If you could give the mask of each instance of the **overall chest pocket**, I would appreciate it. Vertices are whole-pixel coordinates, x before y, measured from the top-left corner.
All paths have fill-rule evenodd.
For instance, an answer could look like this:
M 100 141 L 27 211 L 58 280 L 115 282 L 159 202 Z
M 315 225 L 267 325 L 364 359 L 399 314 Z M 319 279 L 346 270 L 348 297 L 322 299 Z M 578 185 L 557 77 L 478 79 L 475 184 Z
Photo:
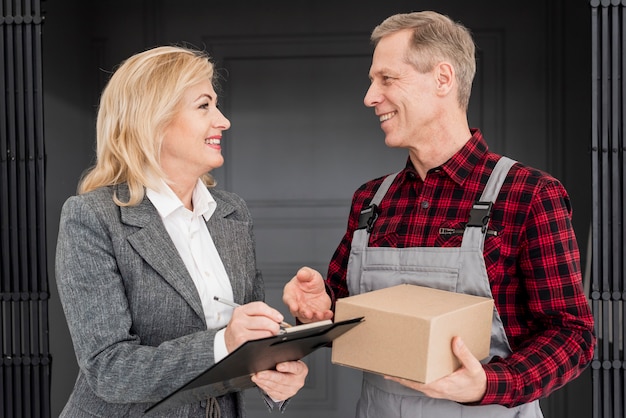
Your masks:
M 460 266 L 460 254 L 458 248 L 430 248 L 368 248 L 363 257 L 362 271 L 360 283 L 361 292 L 367 292 L 401 284 L 411 284 L 449 291 L 456 292 Z

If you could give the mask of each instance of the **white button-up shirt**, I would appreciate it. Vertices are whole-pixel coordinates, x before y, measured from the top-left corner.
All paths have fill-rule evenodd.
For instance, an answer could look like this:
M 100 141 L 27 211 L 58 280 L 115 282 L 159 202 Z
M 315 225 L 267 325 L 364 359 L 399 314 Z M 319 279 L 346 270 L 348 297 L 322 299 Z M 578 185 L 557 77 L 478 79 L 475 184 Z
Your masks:
M 216 208 L 217 204 L 205 185 L 199 179 L 192 196 L 193 211 L 188 210 L 167 184 L 163 181 L 163 187 L 158 191 L 147 188 L 146 195 L 156 208 L 196 287 L 201 301 L 207 326 L 210 329 L 222 328 L 216 335 L 214 342 L 214 354 L 216 362 L 228 355 L 224 340 L 224 328 L 228 323 L 232 315 L 233 308 L 213 300 L 214 296 L 233 301 L 232 287 L 225 269 L 205 222 L 209 220 Z

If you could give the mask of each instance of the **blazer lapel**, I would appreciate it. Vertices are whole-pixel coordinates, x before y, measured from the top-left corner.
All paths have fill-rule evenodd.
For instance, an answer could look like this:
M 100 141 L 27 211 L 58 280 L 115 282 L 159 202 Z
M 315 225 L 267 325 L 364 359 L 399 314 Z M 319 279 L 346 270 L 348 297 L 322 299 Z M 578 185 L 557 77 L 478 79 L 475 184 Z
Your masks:
M 131 207 L 121 207 L 121 219 L 123 223 L 141 228 L 134 233 L 128 236 L 128 240 L 141 257 L 153 268 L 186 300 L 201 319 L 205 322 L 204 314 L 199 296 L 196 287 L 171 239 L 158 213 L 146 196 L 139 205 Z M 120 186 L 117 191 L 119 199 L 123 201 L 128 201 L 128 189 L 124 186 Z
M 242 277 L 237 277 L 237 272 L 236 263 L 240 261 L 233 255 L 237 253 L 231 250 L 236 247 L 237 241 L 247 234 L 246 226 L 242 223 L 226 219 L 228 215 L 236 211 L 235 207 L 214 195 L 217 205 L 215 212 L 207 222 L 207 226 L 209 230 L 219 255 L 223 263 L 231 284 L 234 300 L 239 303 L 244 303 L 245 295 L 245 283 Z

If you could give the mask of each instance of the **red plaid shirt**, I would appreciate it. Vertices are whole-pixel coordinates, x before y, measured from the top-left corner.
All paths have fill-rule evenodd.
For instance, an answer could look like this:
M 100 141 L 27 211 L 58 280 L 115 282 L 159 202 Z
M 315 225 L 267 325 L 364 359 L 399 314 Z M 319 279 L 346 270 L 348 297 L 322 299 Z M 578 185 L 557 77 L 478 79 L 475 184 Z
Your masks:
M 499 404 L 511 407 L 546 396 L 580 374 L 591 361 L 595 342 L 593 317 L 582 288 L 579 253 L 571 219 L 571 205 L 566 191 L 559 181 L 544 172 L 517 163 L 511 169 L 493 206 L 489 229 L 499 233 L 487 235 L 484 248 L 484 258 L 496 307 L 502 319 L 513 354 L 506 358 L 496 358 L 484 367 L 487 377 L 487 391 L 480 404 Z M 397 177 L 379 206 L 380 214 L 371 233 L 369 246 L 376 247 L 460 247 L 462 234 L 440 234 L 440 228 L 463 229 L 473 204 L 479 197 L 500 155 L 489 152 L 480 131 L 472 130 L 473 136 L 464 147 L 443 165 L 429 171 L 423 182 L 410 161 Z M 354 194 L 346 232 L 333 256 L 328 270 L 327 283 L 337 299 L 348 296 L 346 273 L 353 232 L 357 226 L 360 211 L 367 206 L 384 178 L 378 178 L 363 185 Z

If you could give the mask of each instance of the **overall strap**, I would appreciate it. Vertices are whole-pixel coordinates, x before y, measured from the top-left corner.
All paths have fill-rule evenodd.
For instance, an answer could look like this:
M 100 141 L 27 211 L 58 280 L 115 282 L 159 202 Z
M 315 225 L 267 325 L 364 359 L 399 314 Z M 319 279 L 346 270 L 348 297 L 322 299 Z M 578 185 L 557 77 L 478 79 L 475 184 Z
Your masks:
M 358 230 L 359 229 L 367 228 L 367 233 L 371 232 L 374 223 L 378 217 L 378 206 L 387 192 L 399 172 L 397 172 L 387 176 L 383 181 L 372 199 L 369 206 L 360 211 Z
M 475 241 L 481 249 L 483 247 L 489 221 L 491 216 L 491 209 L 493 204 L 496 200 L 502 186 L 510 169 L 516 162 L 515 160 L 502 156 L 494 168 L 479 200 L 474 203 L 470 213 L 469 219 L 466 225 L 462 245 L 464 247 Z M 480 227 L 480 233 L 475 233 L 473 227 Z
M 480 201 L 488 201 L 495 202 L 501 187 L 510 169 L 516 162 L 516 161 L 504 156 L 503 155 L 497 163 L 481 196 Z

